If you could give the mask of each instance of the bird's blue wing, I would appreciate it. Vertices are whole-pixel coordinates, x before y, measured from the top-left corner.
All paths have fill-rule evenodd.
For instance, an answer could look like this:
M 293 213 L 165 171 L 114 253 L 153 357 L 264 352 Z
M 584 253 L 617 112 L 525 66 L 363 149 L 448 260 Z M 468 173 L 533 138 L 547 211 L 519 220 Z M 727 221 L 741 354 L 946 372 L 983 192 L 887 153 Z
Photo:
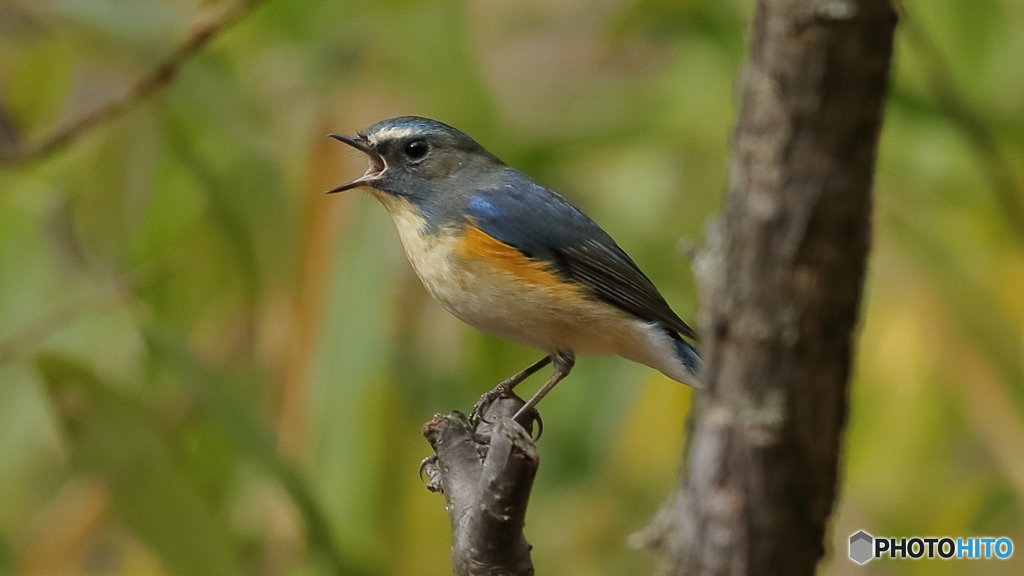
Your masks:
M 546 262 L 565 279 L 583 286 L 593 296 L 646 321 L 657 321 L 673 332 L 694 339 L 698 336 L 669 306 L 653 284 L 607 233 L 581 211 L 557 194 L 510 170 L 510 174 L 494 187 L 476 191 L 469 197 L 466 212 L 486 234 L 517 249 L 530 258 Z

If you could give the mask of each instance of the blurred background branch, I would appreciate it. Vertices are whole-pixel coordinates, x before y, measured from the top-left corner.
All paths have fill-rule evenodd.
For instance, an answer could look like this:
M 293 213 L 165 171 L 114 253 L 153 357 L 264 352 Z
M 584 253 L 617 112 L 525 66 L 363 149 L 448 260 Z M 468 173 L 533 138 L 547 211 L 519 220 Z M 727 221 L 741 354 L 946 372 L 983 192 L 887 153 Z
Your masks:
M 904 8 L 902 14 L 901 29 L 913 47 L 923 53 L 929 88 L 943 114 L 960 132 L 973 149 L 981 171 L 987 180 L 1008 228 L 1024 249 L 1024 196 L 1017 175 L 1002 151 L 1001 146 L 987 121 L 965 94 L 954 75 L 949 62 L 924 25 Z
M 217 16 L 196 24 L 187 38 L 182 42 L 157 66 L 128 89 L 123 96 L 67 123 L 35 141 L 23 142 L 16 138 L 5 113 L 0 109 L 0 131 L 8 136 L 0 141 L 0 165 L 17 164 L 42 159 L 67 148 L 90 131 L 123 115 L 169 85 L 175 78 L 182 67 L 220 34 L 242 20 L 265 0 L 240 0 L 230 6 Z

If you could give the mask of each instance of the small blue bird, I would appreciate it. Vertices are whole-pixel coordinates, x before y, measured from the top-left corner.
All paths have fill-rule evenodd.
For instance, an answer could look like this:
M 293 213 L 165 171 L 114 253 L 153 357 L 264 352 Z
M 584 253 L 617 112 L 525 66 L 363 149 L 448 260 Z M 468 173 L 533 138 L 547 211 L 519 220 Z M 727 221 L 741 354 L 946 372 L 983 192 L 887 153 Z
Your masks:
M 504 394 L 550 362 L 555 366 L 550 380 L 515 414 L 518 421 L 572 370 L 576 355 L 618 355 L 658 370 L 674 380 L 699 386 L 697 352 L 684 338 L 697 339 L 696 333 L 675 314 L 649 279 L 603 229 L 568 201 L 508 166 L 458 129 L 423 117 L 406 116 L 380 121 L 354 136 L 330 135 L 368 155 L 370 167 L 362 177 L 328 191 L 332 193 L 366 186 L 392 216 L 408 258 L 427 291 L 450 313 L 472 326 L 505 339 L 542 350 L 547 356 L 497 386 L 492 394 Z

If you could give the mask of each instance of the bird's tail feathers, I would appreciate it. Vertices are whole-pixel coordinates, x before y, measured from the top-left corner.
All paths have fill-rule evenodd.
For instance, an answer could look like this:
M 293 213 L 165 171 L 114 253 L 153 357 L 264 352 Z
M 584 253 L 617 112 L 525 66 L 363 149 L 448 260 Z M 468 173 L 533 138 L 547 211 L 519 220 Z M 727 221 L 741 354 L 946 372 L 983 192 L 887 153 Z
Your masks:
M 675 348 L 675 354 L 679 360 L 686 368 L 690 372 L 694 375 L 694 379 L 699 382 L 696 378 L 700 371 L 700 366 L 701 360 L 698 351 L 675 332 L 669 332 Z

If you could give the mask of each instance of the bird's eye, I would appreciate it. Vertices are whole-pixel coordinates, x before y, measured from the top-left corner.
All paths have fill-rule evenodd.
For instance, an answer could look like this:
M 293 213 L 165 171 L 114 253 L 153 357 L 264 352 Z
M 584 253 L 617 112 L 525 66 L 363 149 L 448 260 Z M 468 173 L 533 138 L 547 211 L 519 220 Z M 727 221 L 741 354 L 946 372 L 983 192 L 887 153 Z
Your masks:
M 427 154 L 429 147 L 425 140 L 418 139 L 410 142 L 405 145 L 404 152 L 407 157 L 414 160 L 422 158 Z

